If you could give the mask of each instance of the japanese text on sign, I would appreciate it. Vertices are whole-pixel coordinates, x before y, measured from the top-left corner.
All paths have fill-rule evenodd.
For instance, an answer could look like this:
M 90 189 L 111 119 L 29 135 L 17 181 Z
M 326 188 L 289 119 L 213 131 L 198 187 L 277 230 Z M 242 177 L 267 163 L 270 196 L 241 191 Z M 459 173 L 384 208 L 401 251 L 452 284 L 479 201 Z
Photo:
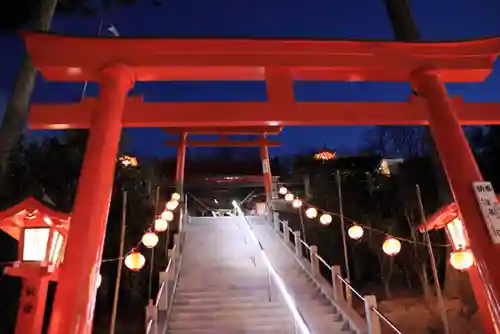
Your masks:
M 262 161 L 263 167 L 263 173 L 265 174 L 269 173 L 269 160 L 267 159 L 263 159 L 263 163 Z
M 473 187 L 477 200 L 481 210 L 482 215 L 490 235 L 490 237 L 493 243 L 498 244 L 500 243 L 500 205 L 497 198 L 493 188 L 490 182 L 474 182 Z

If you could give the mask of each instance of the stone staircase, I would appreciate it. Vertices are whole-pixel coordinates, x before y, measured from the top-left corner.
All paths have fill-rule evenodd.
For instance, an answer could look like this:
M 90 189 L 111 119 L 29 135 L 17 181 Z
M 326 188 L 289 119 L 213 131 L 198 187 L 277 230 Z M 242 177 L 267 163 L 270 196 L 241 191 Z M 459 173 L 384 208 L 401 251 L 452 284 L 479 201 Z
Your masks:
M 192 217 L 190 222 L 186 227 L 187 236 L 183 248 L 183 255 L 179 277 L 171 311 L 169 316 L 167 333 L 176 334 L 193 334 L 197 333 L 212 334 L 228 334 L 259 333 L 292 334 L 301 332 L 296 326 L 292 313 L 261 255 L 261 248 L 251 238 L 249 227 L 242 217 Z M 350 334 L 355 332 L 350 330 L 347 322 L 334 306 L 319 291 L 312 280 L 295 260 L 272 229 L 264 220 L 251 219 L 253 230 L 275 269 L 284 281 L 287 290 L 296 302 L 298 310 L 312 333 L 319 334 Z

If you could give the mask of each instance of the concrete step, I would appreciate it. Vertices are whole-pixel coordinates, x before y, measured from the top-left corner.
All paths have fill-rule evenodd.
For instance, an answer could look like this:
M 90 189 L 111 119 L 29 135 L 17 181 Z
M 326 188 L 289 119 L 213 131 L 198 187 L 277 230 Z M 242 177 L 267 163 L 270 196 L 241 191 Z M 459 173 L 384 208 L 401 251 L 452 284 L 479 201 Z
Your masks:
M 242 309 L 223 309 L 215 311 L 207 311 L 199 312 L 201 311 L 182 312 L 178 309 L 170 315 L 170 321 L 180 321 L 184 320 L 189 321 L 199 321 L 227 319 L 238 319 L 245 318 L 249 320 L 252 319 L 263 321 L 268 318 L 279 319 L 291 318 L 292 316 L 289 310 L 285 307 L 278 308 L 258 308 L 248 309 L 250 308 Z
M 172 313 L 181 312 L 199 312 L 201 313 L 206 312 L 240 310 L 252 310 L 257 308 L 263 310 L 268 310 L 281 309 L 285 307 L 282 302 L 257 302 L 253 303 L 242 303 L 208 304 L 174 304 L 172 311 Z
M 293 328 L 293 318 L 289 317 L 285 318 L 281 317 L 277 318 L 262 318 L 256 319 L 252 318 L 248 318 L 243 315 L 242 317 L 229 319 L 225 318 L 201 320 L 189 320 L 169 321 L 168 330 L 188 330 L 213 329 L 254 330 L 260 327 L 267 327 L 272 326 L 279 327 L 288 325 Z
M 250 329 L 237 330 L 233 329 L 224 329 L 220 328 L 214 329 L 206 329 L 188 330 L 184 329 L 180 330 L 168 330 L 166 334 L 297 334 L 293 327 L 288 326 L 288 327 L 280 325 L 281 326 L 272 326 L 261 326 L 256 328 Z
M 260 303 L 264 302 L 268 300 L 268 298 L 264 296 L 256 297 L 258 296 L 237 296 L 239 297 L 232 296 L 228 296 L 223 298 L 217 297 L 213 298 L 207 297 L 201 298 L 203 297 L 195 298 L 184 298 L 175 296 L 174 303 L 175 305 L 198 304 L 220 305 L 227 304 L 252 303 Z

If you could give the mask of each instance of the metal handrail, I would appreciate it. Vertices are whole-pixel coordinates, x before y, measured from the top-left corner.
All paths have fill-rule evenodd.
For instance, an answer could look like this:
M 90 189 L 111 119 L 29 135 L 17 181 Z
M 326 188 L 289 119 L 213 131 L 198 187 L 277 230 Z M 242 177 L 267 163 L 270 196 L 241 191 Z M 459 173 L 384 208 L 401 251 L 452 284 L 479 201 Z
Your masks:
M 305 326 L 305 327 L 309 329 L 310 327 L 308 323 L 300 311 L 296 308 L 295 301 L 292 301 L 294 307 L 296 312 L 297 312 L 298 316 Z M 239 213 L 245 221 L 252 234 L 254 233 L 253 230 L 252 225 L 247 217 L 243 213 L 239 207 L 238 205 L 237 211 L 238 209 Z M 261 243 L 257 240 L 255 236 L 254 235 L 255 240 L 258 244 L 260 248 L 264 255 L 265 256 L 267 256 L 264 248 Z M 276 276 L 273 277 L 276 283 L 280 284 L 279 280 L 282 279 L 275 273 Z M 294 325 L 294 330 L 297 334 L 297 319 L 294 319 L 293 323 Z M 271 267 L 272 265 L 270 263 L 269 272 L 269 277 L 271 280 Z M 281 290 L 282 297 L 286 299 L 286 295 L 285 297 L 286 292 L 282 291 Z M 269 284 L 271 283 L 269 279 Z
M 154 320 L 150 319 L 147 325 L 146 329 L 146 333 L 149 334 L 151 331 L 153 323 L 153 321 Z
M 323 263 L 330 271 L 331 269 L 330 265 L 326 262 L 327 261 L 323 259 L 320 255 L 316 253 L 317 254 L 315 254 L 319 261 Z
M 394 332 L 398 334 L 402 334 L 402 332 L 377 308 L 372 305 L 371 310 L 391 328 Z M 349 282 L 338 274 L 337 273 L 337 278 L 344 284 L 357 296 L 363 301 L 366 299 L 356 290 L 354 288 Z M 316 258 L 329 270 L 332 271 L 331 265 L 317 253 L 315 253 Z M 306 243 L 303 239 L 299 237 L 299 241 L 308 249 L 310 250 L 311 246 Z M 289 227 L 288 230 L 293 233 L 293 230 Z M 280 219 L 280 224 L 285 225 Z
M 343 278 L 338 274 L 336 274 L 336 277 L 344 284 L 357 296 L 363 301 L 365 301 L 365 298 L 356 290 L 354 288 L 347 280 Z
M 403 334 L 382 312 L 375 307 L 372 306 L 371 309 L 380 319 L 384 320 L 385 323 L 393 330 L 397 333 L 399 334 Z

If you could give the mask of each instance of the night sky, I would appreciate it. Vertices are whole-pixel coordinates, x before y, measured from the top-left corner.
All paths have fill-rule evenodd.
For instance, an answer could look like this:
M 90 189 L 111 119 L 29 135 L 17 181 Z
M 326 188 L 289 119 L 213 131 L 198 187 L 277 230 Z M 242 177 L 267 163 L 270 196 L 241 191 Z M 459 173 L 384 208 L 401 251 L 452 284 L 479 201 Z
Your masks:
M 320 0 L 255 0 L 251 1 L 235 0 L 163 0 L 164 4 L 157 8 L 145 0 L 139 5 L 122 7 L 92 18 L 56 17 L 53 27 L 54 32 L 78 35 L 96 35 L 101 18 L 114 25 L 122 36 L 175 37 L 202 37 L 206 36 L 327 38 L 331 39 L 364 38 L 387 40 L 393 39 L 391 28 L 381 0 L 352 0 L 348 1 Z M 468 39 L 496 35 L 500 35 L 500 0 L 412 0 L 413 11 L 424 40 L 445 40 Z M 138 83 L 131 94 L 142 94 L 147 101 L 248 101 L 265 99 L 265 88 L 263 84 L 246 82 L 193 83 L 185 82 Z M 389 101 L 406 100 L 410 93 L 409 84 L 393 83 L 300 83 L 296 85 L 296 99 L 304 101 Z M 273 154 L 288 154 L 327 146 L 345 154 L 354 152 L 363 145 L 368 127 L 289 127 L 279 136 L 283 143 L 282 147 L 274 150 Z M 23 45 L 16 35 L 1 35 L 0 39 L 2 56 L 0 67 L 0 110 L 2 114 L 11 89 L 23 50 Z M 500 66 L 497 60 L 495 72 L 484 83 L 464 85 L 460 84 L 448 85 L 450 94 L 463 96 L 466 101 L 500 101 Z M 163 147 L 162 142 L 167 138 L 160 129 L 128 129 L 127 134 L 131 140 L 129 149 L 140 156 L 156 156 L 169 154 L 173 151 Z M 77 101 L 81 95 L 83 84 L 69 84 L 47 83 L 39 77 L 32 101 L 38 102 L 61 101 Z M 86 95 L 92 96 L 97 94 L 97 87 L 90 85 Z M 38 132 L 35 136 L 46 134 Z

